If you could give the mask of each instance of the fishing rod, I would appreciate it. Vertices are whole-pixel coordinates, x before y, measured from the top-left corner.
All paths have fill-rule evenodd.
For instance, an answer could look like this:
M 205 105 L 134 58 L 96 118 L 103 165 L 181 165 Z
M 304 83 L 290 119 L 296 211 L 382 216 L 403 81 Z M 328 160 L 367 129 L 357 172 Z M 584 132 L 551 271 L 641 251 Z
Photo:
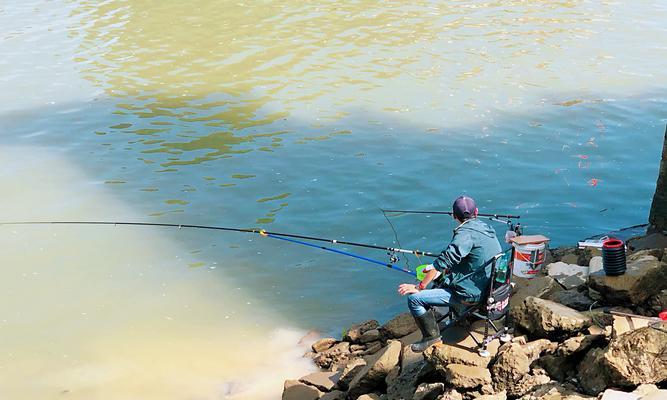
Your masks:
M 390 213 L 403 214 L 434 214 L 449 215 L 453 215 L 453 212 L 449 211 L 440 211 L 418 210 L 397 210 L 381 209 L 381 211 Z M 489 214 L 479 213 L 478 216 L 483 217 L 497 218 L 512 219 L 519 219 L 520 217 L 519 215 L 499 214 Z
M 168 227 L 201 229 L 258 234 L 263 236 L 300 239 L 323 242 L 388 251 L 394 263 L 393 253 L 399 253 L 412 254 L 417 256 L 438 257 L 438 254 L 424 251 L 382 246 L 318 237 L 276 232 L 272 232 L 261 229 L 252 229 L 201 225 L 163 223 L 143 222 L 123 222 L 101 221 L 21 221 L 17 222 L 0 222 L 0 225 L 94 225 L 147 226 Z M 386 266 L 386 263 L 381 264 Z

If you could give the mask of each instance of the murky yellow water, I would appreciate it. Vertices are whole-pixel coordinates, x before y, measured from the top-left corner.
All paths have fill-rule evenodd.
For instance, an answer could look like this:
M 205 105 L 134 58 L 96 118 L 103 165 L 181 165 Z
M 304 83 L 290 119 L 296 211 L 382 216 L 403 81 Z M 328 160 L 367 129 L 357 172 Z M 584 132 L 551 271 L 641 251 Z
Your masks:
M 307 348 L 297 345 L 302 332 L 286 329 L 287 323 L 272 315 L 252 294 L 250 288 L 233 286 L 216 278 L 216 269 L 187 267 L 198 260 L 155 230 L 83 227 L 71 229 L 47 226 L 1 226 L 0 231 L 0 269 L 1 273 L 0 332 L 2 343 L 0 354 L 0 397 L 10 399 L 132 399 L 168 399 L 275 398 L 286 376 L 303 374 L 312 368 L 300 357 Z M 2 162 L 3 202 L 0 219 L 6 221 L 20 215 L 30 219 L 46 219 L 55 214 L 76 220 L 102 215 L 133 215 L 133 211 L 117 201 L 99 183 L 96 188 L 84 185 L 89 179 L 66 160 L 38 149 L 13 147 L 0 150 Z M 25 157 L 41 160 L 26 166 Z M 35 181 L 44 182 L 36 187 L 25 183 Z

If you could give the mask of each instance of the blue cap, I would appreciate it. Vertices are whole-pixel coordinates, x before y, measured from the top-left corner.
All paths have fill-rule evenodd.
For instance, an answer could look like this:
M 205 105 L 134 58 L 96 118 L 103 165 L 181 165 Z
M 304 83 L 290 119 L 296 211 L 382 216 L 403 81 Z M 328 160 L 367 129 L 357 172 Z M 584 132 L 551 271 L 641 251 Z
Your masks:
M 453 206 L 453 210 L 454 216 L 463 221 L 470 218 L 474 216 L 476 208 L 476 204 L 474 200 L 467 196 L 459 196 L 454 202 Z

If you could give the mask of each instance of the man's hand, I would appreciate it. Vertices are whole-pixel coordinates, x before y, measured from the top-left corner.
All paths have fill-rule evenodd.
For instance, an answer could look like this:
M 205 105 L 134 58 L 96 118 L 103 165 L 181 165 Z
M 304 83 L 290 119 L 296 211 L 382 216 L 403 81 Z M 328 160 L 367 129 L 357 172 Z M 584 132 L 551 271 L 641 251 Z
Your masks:
M 408 284 L 407 283 L 399 285 L 398 289 L 398 293 L 403 296 L 415 293 L 418 293 L 419 291 L 416 286 L 416 285 L 412 284 Z

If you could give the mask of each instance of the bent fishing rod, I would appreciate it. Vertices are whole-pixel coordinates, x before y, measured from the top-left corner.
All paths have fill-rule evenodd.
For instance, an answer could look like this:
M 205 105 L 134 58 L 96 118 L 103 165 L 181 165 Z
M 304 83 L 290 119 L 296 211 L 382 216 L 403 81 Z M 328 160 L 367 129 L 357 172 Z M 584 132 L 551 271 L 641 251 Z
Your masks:
M 261 229 L 253 229 L 226 227 L 217 226 L 167 223 L 110 221 L 18 221 L 14 222 L 0 222 L 0 225 L 103 225 L 126 226 L 148 226 L 165 227 L 188 228 L 236 232 L 258 234 L 262 236 L 285 240 L 287 238 L 300 239 L 323 242 L 388 251 L 390 253 L 399 253 L 412 254 L 416 256 L 438 257 L 438 254 L 424 251 L 382 246 L 318 237 L 268 231 Z M 317 246 L 310 243 L 295 241 L 301 244 L 322 248 L 321 246 Z M 339 250 L 324 248 L 322 249 L 337 252 L 342 252 Z M 387 263 L 380 263 L 387 266 Z

